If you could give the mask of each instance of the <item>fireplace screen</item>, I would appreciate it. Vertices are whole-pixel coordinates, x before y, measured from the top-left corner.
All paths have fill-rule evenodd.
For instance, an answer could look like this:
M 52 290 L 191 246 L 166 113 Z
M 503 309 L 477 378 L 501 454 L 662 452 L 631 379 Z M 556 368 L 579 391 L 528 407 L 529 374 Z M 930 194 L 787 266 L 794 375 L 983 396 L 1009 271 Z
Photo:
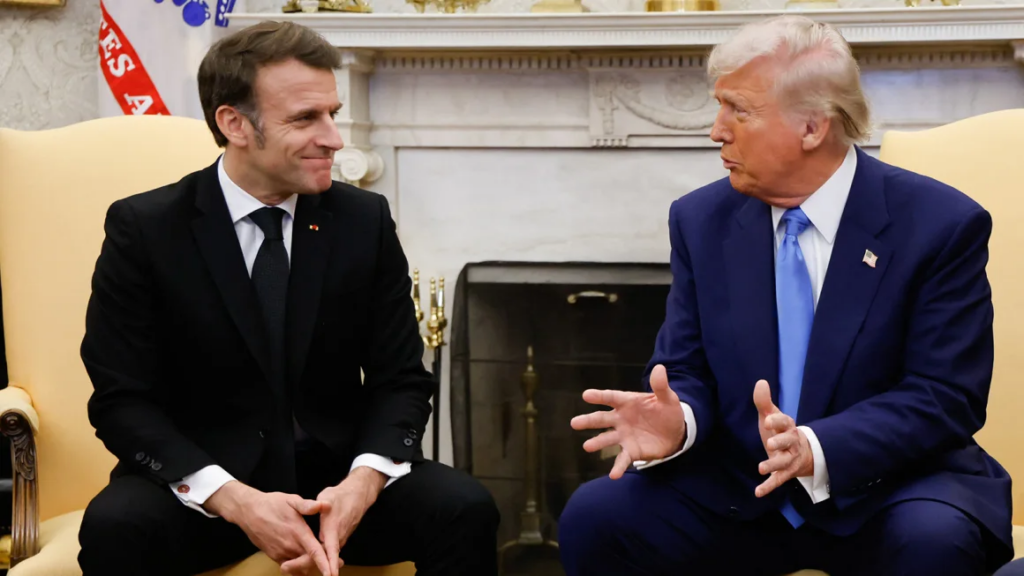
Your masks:
M 451 416 L 455 467 L 474 475 L 491 491 L 503 515 L 499 543 L 507 543 L 502 554 L 503 574 L 563 574 L 557 562 L 557 520 L 570 495 L 582 483 L 608 473 L 616 452 L 587 454 L 581 446 L 593 433 L 573 431 L 568 424 L 573 416 L 598 409 L 583 402 L 580 395 L 587 388 L 641 390 L 641 379 L 664 315 L 671 276 L 667 264 L 550 264 L 493 262 L 467 265 L 460 274 L 455 288 L 451 344 Z

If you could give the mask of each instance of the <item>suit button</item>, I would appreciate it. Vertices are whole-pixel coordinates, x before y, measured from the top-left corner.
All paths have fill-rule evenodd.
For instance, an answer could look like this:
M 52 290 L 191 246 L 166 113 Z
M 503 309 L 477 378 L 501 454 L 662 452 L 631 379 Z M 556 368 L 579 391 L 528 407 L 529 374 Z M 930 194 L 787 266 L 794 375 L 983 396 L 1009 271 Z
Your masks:
M 162 469 L 162 464 L 158 463 L 153 463 L 150 468 L 154 471 L 158 471 Z
M 413 439 L 409 438 L 406 438 L 403 442 L 405 446 L 409 447 L 413 446 L 414 442 Z
M 261 438 L 265 438 L 265 431 L 264 429 L 260 429 L 258 433 L 260 437 Z
M 141 462 L 146 457 L 144 452 L 140 452 L 135 455 L 136 460 Z
M 734 518 L 738 517 L 740 512 L 738 508 L 734 507 L 730 507 L 728 511 L 728 515 L 730 518 Z
M 414 430 L 409 430 L 408 433 L 408 437 L 414 440 L 418 438 L 416 431 Z

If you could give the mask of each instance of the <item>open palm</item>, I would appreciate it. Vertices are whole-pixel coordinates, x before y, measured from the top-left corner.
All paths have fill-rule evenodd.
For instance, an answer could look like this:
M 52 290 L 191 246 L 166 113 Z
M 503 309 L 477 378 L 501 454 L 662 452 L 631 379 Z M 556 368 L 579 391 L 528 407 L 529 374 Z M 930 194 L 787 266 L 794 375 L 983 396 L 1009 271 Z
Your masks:
M 597 436 L 586 441 L 583 446 L 586 451 L 595 452 L 610 446 L 619 445 L 622 449 L 617 457 L 610 474 L 611 479 L 619 479 L 633 461 L 664 458 L 678 451 L 685 437 L 685 420 L 677 394 L 669 387 L 665 366 L 657 365 L 652 371 L 650 379 L 652 393 L 629 392 L 613 390 L 586 390 L 582 397 L 587 403 L 612 407 L 611 411 L 600 411 L 572 418 L 571 427 L 576 430 L 597 429 L 608 429 Z

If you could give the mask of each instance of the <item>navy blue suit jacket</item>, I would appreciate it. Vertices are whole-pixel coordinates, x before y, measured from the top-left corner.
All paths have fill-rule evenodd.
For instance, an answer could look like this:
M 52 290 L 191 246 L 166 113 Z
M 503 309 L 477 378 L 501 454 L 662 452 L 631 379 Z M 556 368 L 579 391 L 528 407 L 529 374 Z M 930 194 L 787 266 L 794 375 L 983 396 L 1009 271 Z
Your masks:
M 721 514 L 747 520 L 775 510 L 788 494 L 809 523 L 837 535 L 851 534 L 884 505 L 911 499 L 934 499 L 959 508 L 985 526 L 1003 555 L 1012 547 L 1010 476 L 971 438 L 984 424 L 993 364 L 993 310 L 986 272 L 991 215 L 959 191 L 929 178 L 887 165 L 859 150 L 857 170 L 842 217 L 815 315 L 805 370 L 797 423 L 811 427 L 822 445 L 830 478 L 830 499 L 814 505 L 796 479 L 762 500 L 754 497 L 754 488 L 765 479 L 756 468 L 767 457 L 757 430 L 758 416 L 751 397 L 756 380 L 767 379 L 778 403 L 778 335 L 774 281 L 774 237 L 769 205 L 736 192 L 725 178 L 686 195 L 672 204 L 670 222 L 672 283 L 666 315 L 647 374 L 655 364 L 665 364 L 673 390 L 694 410 L 697 428 L 695 444 L 685 455 L 646 472 L 665 475 L 687 496 Z M 863 262 L 866 249 L 878 256 L 875 268 Z

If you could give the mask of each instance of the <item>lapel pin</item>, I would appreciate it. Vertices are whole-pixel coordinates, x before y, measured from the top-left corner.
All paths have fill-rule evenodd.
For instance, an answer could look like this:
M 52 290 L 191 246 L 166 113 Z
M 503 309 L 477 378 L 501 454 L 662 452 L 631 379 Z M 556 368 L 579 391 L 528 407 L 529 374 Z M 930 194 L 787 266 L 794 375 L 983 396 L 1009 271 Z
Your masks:
M 872 268 L 876 267 L 878 257 L 874 253 L 869 250 L 866 250 L 863 257 L 862 262 L 865 263 Z
M 311 224 L 309 227 L 310 230 L 314 231 L 318 231 L 319 227 L 315 224 Z

